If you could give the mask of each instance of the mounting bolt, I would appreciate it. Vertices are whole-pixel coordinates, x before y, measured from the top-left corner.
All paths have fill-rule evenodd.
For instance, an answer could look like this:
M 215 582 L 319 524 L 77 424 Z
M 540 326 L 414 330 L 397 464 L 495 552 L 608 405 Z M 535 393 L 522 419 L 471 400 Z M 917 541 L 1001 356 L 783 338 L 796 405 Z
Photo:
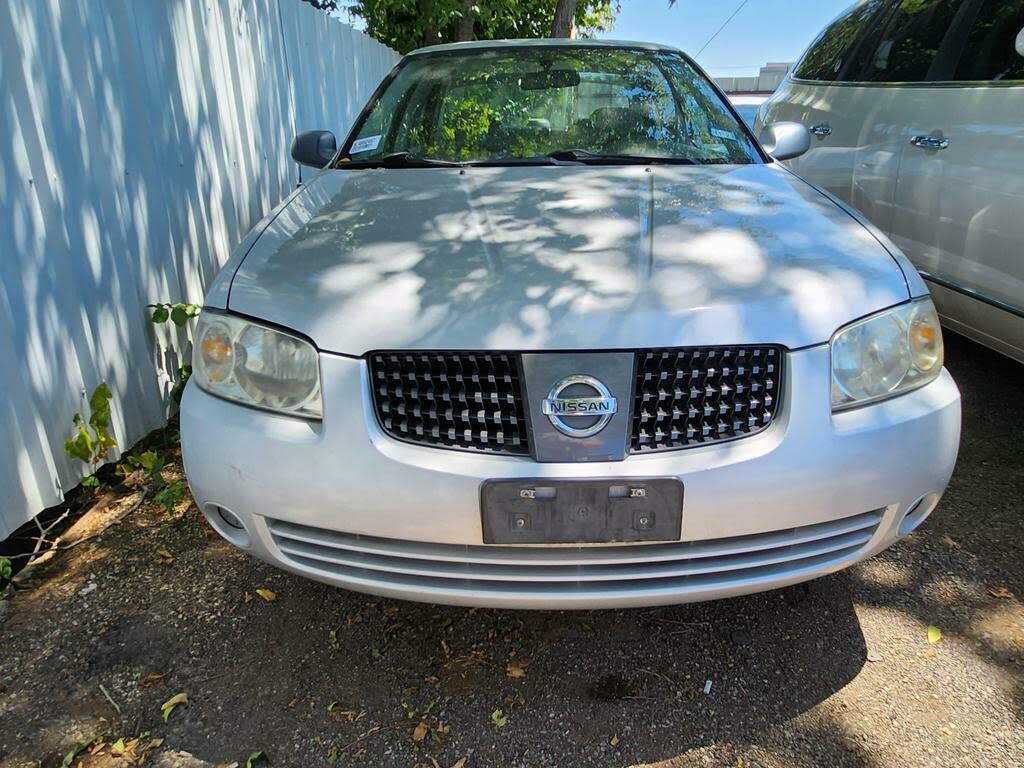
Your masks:
M 518 532 L 524 532 L 530 530 L 530 521 L 528 513 L 514 513 L 510 521 L 512 530 Z
M 654 529 L 656 524 L 656 515 L 649 512 L 638 511 L 634 514 L 633 521 L 633 525 L 634 529 L 642 531 L 649 531 Z

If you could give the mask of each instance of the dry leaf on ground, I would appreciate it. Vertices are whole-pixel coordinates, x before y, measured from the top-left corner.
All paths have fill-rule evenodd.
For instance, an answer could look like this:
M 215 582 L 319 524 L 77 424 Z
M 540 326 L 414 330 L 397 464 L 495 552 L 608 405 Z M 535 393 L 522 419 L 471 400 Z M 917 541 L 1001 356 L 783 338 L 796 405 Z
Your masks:
M 143 688 L 147 687 L 161 680 L 165 677 L 165 673 L 158 673 L 154 672 L 141 676 L 138 681 L 139 686 Z
M 509 662 L 506 668 L 506 673 L 508 678 L 516 679 L 525 677 L 526 669 L 529 664 L 529 661 L 516 660 Z
M 161 711 L 164 722 L 167 722 L 172 711 L 178 706 L 188 703 L 188 697 L 186 693 L 182 692 L 165 701 L 161 707 Z

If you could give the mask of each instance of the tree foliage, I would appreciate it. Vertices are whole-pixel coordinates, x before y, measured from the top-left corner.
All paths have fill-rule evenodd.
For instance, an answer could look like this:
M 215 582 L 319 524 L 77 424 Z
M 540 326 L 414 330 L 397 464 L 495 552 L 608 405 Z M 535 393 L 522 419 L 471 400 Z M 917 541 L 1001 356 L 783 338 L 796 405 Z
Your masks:
M 302 0 L 305 2 L 320 10 L 323 10 L 327 12 L 336 12 L 339 8 L 339 0 Z
M 374 0 L 359 0 L 346 6 L 350 14 L 365 20 L 367 33 L 386 45 L 402 53 L 427 45 L 475 39 L 510 39 L 547 37 L 552 31 L 557 2 L 553 0 L 519 0 L 512 2 L 497 0 Z M 574 28 L 578 36 L 587 37 L 611 27 L 619 8 L 618 0 L 578 0 L 574 16 Z

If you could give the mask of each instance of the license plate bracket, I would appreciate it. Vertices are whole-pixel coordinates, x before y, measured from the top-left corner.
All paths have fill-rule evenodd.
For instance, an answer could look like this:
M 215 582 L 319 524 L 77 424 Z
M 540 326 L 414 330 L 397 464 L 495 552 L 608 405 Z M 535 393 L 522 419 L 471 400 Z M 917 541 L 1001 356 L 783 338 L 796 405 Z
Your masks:
M 549 544 L 678 541 L 681 535 L 683 484 L 676 478 L 555 480 L 545 477 L 507 480 L 487 480 L 481 486 L 481 509 L 484 544 Z

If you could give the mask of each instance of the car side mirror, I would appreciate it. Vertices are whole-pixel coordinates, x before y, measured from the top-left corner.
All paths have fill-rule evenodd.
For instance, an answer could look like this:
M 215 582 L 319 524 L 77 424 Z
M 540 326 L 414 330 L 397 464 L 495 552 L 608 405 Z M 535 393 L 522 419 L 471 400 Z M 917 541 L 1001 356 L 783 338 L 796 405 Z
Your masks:
M 809 151 L 811 140 L 811 134 L 807 127 L 797 122 L 777 122 L 765 126 L 759 136 L 759 140 L 765 151 L 775 159 L 780 161 L 795 158 Z
M 293 140 L 290 151 L 291 157 L 299 164 L 316 168 L 323 168 L 333 157 L 337 150 L 337 143 L 334 134 L 325 130 L 313 130 L 298 133 Z

